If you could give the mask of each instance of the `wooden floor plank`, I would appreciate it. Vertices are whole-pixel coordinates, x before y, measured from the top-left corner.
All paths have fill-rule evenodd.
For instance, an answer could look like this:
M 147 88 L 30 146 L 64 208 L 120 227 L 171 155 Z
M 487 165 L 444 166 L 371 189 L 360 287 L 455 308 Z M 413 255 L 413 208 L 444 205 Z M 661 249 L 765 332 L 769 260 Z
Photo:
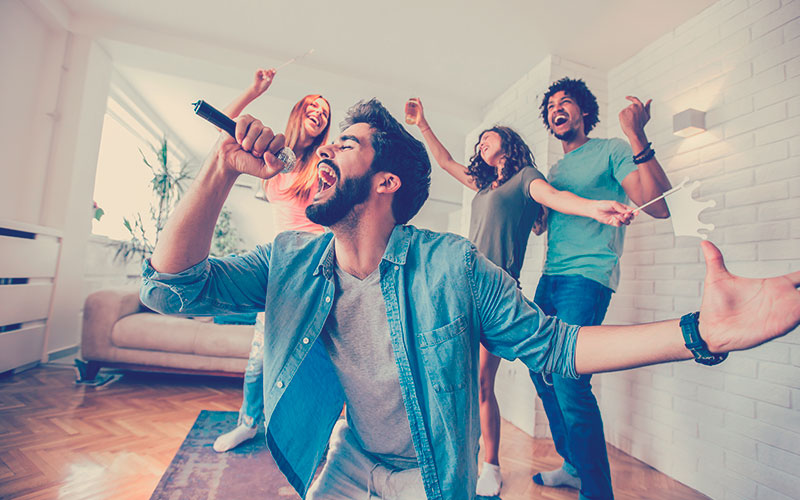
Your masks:
M 236 411 L 241 403 L 241 380 L 227 378 L 129 373 L 101 387 L 77 385 L 72 368 L 48 365 L 0 378 L 0 498 L 36 500 L 61 498 L 78 499 L 141 499 L 149 497 L 201 410 Z M 501 495 L 503 500 L 551 499 L 556 500 L 577 499 L 576 490 L 540 487 L 530 480 L 533 473 L 558 467 L 560 460 L 550 440 L 533 439 L 507 422 L 503 422 L 501 454 L 505 484 Z M 692 500 L 707 498 L 612 447 L 608 447 L 617 500 L 660 499 Z

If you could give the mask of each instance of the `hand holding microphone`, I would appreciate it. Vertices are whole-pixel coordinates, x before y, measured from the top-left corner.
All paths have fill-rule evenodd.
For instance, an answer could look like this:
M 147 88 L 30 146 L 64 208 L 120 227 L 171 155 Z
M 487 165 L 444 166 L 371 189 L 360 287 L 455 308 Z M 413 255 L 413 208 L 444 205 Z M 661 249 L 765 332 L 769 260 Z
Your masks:
M 266 134 L 267 129 L 256 129 L 250 125 L 257 121 L 250 118 L 245 135 L 240 142 L 242 149 L 257 157 L 262 157 L 270 148 L 274 135 L 270 132 Z M 203 100 L 199 100 L 194 103 L 196 114 L 226 132 L 232 137 L 236 138 L 236 122 Z M 274 154 L 284 167 L 280 171 L 271 174 L 291 172 L 296 162 L 295 153 L 289 147 L 284 147 Z

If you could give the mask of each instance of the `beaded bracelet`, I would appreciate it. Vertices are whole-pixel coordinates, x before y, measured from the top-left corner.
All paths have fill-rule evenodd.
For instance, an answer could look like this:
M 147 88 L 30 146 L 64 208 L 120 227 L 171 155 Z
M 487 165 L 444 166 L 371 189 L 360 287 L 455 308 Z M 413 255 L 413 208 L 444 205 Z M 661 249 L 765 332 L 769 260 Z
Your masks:
M 652 144 L 653 143 L 649 142 L 647 144 L 640 153 L 634 155 L 633 158 L 635 159 L 644 156 L 650 149 Z
M 655 150 L 653 149 L 649 149 L 645 151 L 647 152 L 643 152 L 644 154 L 640 156 L 634 157 L 633 160 L 634 164 L 639 164 L 644 163 L 652 159 L 655 155 Z

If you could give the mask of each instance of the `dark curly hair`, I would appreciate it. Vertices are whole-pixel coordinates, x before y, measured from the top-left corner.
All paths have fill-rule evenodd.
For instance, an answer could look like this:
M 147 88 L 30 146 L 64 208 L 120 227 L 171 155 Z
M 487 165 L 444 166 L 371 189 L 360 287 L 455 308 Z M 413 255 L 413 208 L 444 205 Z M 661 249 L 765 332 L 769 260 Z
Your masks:
M 392 204 L 392 210 L 396 223 L 404 224 L 416 215 L 429 196 L 431 165 L 425 146 L 411 135 L 407 131 L 385 108 L 378 100 L 374 98 L 368 101 L 360 101 L 351 107 L 341 125 L 341 130 L 358 123 L 365 123 L 372 128 L 371 144 L 375 153 L 371 168 L 375 172 L 389 172 L 399 176 L 402 185 L 395 194 Z
M 589 90 L 584 81 L 580 79 L 572 79 L 565 77 L 551 84 L 544 96 L 540 106 L 541 116 L 547 129 L 552 132 L 548 119 L 548 112 L 547 108 L 550 98 L 559 91 L 563 91 L 573 99 L 580 109 L 586 115 L 583 117 L 584 125 L 584 133 L 587 134 L 592 130 L 599 121 L 599 109 L 596 98 L 593 93 Z
M 527 166 L 535 167 L 535 161 L 532 152 L 517 132 L 506 126 L 495 126 L 482 132 L 474 148 L 474 154 L 470 159 L 467 168 L 467 172 L 474 180 L 479 190 L 489 186 L 497 179 L 497 169 L 487 164 L 480 155 L 479 149 L 480 139 L 488 132 L 496 132 L 501 138 L 501 148 L 506 157 L 506 161 L 501 173 L 499 184 L 504 183 L 520 170 Z

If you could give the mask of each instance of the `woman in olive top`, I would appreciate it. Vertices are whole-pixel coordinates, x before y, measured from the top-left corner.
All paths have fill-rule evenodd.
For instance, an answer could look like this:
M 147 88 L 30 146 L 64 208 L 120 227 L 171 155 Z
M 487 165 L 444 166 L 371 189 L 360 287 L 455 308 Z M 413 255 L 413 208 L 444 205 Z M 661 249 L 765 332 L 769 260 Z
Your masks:
M 417 97 L 408 102 L 412 123 L 414 119 L 439 166 L 476 193 L 472 202 L 469 238 L 484 255 L 519 281 L 529 235 L 544 206 L 563 213 L 588 217 L 609 225 L 617 226 L 630 223 L 632 216 L 630 207 L 615 201 L 586 199 L 552 187 L 537 169 L 530 149 L 515 131 L 508 127 L 496 126 L 482 132 L 474 149 L 474 154 L 466 166 L 456 162 L 432 131 L 424 115 L 422 104 Z M 480 414 L 484 453 L 484 462 L 477 486 L 477 495 L 494 496 L 499 494 L 502 483 L 499 465 L 500 417 L 498 404 L 494 392 L 494 383 L 500 359 L 481 347 L 480 356 Z

